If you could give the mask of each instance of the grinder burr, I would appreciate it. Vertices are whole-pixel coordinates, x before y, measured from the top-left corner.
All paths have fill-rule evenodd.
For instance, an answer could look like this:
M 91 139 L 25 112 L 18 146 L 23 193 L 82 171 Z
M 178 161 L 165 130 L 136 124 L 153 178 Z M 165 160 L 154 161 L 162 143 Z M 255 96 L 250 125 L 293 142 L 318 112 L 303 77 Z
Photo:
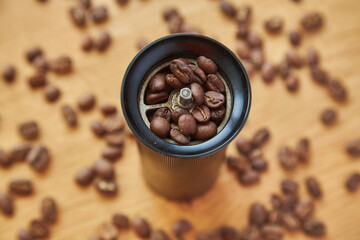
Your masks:
M 208 37 L 196 34 L 182 33 L 165 36 L 153 42 L 141 50 L 135 57 L 129 65 L 123 79 L 121 91 L 121 101 L 123 113 L 129 127 L 136 137 L 140 154 L 142 170 L 145 181 L 154 191 L 169 199 L 176 200 L 189 200 L 203 194 L 213 186 L 219 172 L 220 166 L 224 162 L 226 146 L 235 138 L 245 124 L 249 113 L 251 101 L 251 92 L 249 80 L 245 70 L 238 58 L 226 47 L 217 41 Z M 169 139 L 163 139 L 156 136 L 150 129 L 150 123 L 147 117 L 148 112 L 161 107 L 167 107 L 171 111 L 178 106 L 186 108 L 191 112 L 194 107 L 191 90 L 187 87 L 176 89 L 169 93 L 168 102 L 151 105 L 145 103 L 146 88 L 152 76 L 168 67 L 173 59 L 182 58 L 196 65 L 196 59 L 200 56 L 205 56 L 215 62 L 218 67 L 217 76 L 223 81 L 225 88 L 226 111 L 224 119 L 217 127 L 217 134 L 209 140 L 203 141 L 193 141 L 188 145 L 180 145 Z

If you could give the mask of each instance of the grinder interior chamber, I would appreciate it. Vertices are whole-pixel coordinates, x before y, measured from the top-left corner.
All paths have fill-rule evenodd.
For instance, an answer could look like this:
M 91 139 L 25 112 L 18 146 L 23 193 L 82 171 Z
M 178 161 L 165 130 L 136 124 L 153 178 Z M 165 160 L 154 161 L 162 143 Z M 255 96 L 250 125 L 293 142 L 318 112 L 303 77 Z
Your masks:
M 149 129 L 150 127 L 149 115 L 154 113 L 158 109 L 164 107 L 168 108 L 171 112 L 178 107 L 183 107 L 187 109 L 190 113 L 198 106 L 190 99 L 190 103 L 187 107 L 182 106 L 181 101 L 182 93 L 185 91 L 190 91 L 189 86 L 190 84 L 180 89 L 173 89 L 169 94 L 167 101 L 161 103 L 151 104 L 146 104 L 145 97 L 147 93 L 147 89 L 150 81 L 156 74 L 161 73 L 170 73 L 169 67 L 172 61 L 167 61 L 154 68 L 150 73 L 144 80 L 139 89 L 139 100 L 138 104 L 142 119 Z M 215 73 L 223 83 L 225 87 L 225 105 L 224 103 L 225 111 L 225 115 L 223 119 L 217 126 L 217 134 L 222 130 L 228 121 L 233 106 L 232 103 L 232 93 L 229 87 L 228 82 L 219 71 Z M 186 60 L 193 64 L 197 65 L 196 59 L 185 58 Z M 197 140 L 198 141 L 192 141 L 187 145 L 193 145 L 205 142 Z M 164 140 L 170 143 L 174 144 L 178 144 L 173 140 L 169 138 L 165 138 Z

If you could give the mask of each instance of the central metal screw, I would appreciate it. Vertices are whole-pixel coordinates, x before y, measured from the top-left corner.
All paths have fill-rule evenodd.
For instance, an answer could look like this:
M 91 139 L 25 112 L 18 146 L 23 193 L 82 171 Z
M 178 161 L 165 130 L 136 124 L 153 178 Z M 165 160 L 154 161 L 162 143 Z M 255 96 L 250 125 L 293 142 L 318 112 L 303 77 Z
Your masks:
M 180 90 L 179 97 L 178 101 L 180 106 L 185 108 L 189 108 L 191 107 L 193 102 L 192 93 L 190 89 L 188 88 L 183 88 Z

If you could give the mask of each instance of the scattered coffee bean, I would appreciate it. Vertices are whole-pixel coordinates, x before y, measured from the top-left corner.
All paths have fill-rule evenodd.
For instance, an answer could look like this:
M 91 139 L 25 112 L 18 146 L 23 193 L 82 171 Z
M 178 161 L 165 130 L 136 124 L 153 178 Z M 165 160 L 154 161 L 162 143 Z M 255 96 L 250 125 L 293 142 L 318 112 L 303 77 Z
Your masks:
M 104 135 L 106 132 L 104 126 L 101 122 L 95 120 L 91 122 L 91 128 L 93 132 L 96 136 L 100 137 L 104 136 Z
M 297 218 L 294 213 L 290 212 L 284 212 L 283 214 L 282 212 L 281 221 L 283 226 L 289 231 L 294 231 L 299 229 L 300 227 L 300 223 L 298 219 Z
M 293 46 L 297 46 L 300 45 L 301 41 L 302 41 L 302 37 L 299 31 L 293 30 L 289 32 L 289 38 L 290 42 Z
M 223 238 L 221 239 L 228 240 L 236 240 L 237 238 L 238 233 L 237 233 L 236 229 L 230 226 L 224 226 L 220 227 L 218 231 L 219 231 L 220 235 Z
M 209 140 L 210 138 L 214 137 L 217 133 L 217 127 L 215 123 L 210 121 L 209 122 L 202 124 L 198 124 L 197 127 L 196 133 L 194 136 L 195 139 L 201 141 Z
M 311 67 L 316 66 L 318 65 L 320 60 L 319 61 L 319 56 L 318 52 L 314 49 L 308 49 L 307 54 L 307 61 L 309 66 Z
M 114 114 L 110 116 L 109 116 L 104 123 L 104 127 L 107 134 L 109 134 L 123 131 L 124 127 L 125 127 L 125 123 L 122 116 L 119 114 Z
M 91 9 L 89 8 L 93 5 L 92 4 L 91 0 L 78 0 L 78 3 L 85 9 Z
M 103 51 L 104 51 L 110 46 L 111 42 L 111 37 L 109 33 L 107 31 L 103 30 L 98 33 L 98 35 L 95 44 L 97 50 L 102 52 Z
M 298 78 L 293 74 L 291 73 L 286 77 L 285 82 L 286 86 L 288 91 L 293 93 L 297 91 L 299 86 L 299 82 Z
M 167 138 L 170 132 L 170 123 L 164 118 L 160 117 L 156 117 L 151 121 L 150 126 L 150 130 L 156 135 L 161 138 Z M 195 125 L 196 128 L 196 123 L 194 119 Z
M 211 117 L 211 114 L 209 108 L 203 105 L 202 105 L 193 109 L 192 114 L 196 121 L 200 123 L 205 123 L 209 121 Z M 179 123 L 180 125 L 180 120 Z
M 207 81 L 205 82 L 205 86 L 208 91 L 213 91 L 221 93 L 225 93 L 225 86 L 221 79 L 216 75 L 214 74 L 210 74 L 208 75 L 207 76 Z
M 117 3 L 123 6 L 127 4 L 129 1 L 130 0 L 117 0 Z
M 50 197 L 47 197 L 42 200 L 41 206 L 42 220 L 47 223 L 51 224 L 56 222 L 58 218 L 58 208 L 56 203 L 54 199 Z
M 305 222 L 304 221 L 303 228 L 304 232 L 309 235 L 311 236 L 318 237 L 324 236 L 326 233 L 325 225 L 321 222 L 316 220 L 309 220 Z
M 283 193 L 287 195 L 297 195 L 298 189 L 298 183 L 293 180 L 289 179 L 284 179 L 281 183 L 281 188 Z
M 39 56 L 38 56 L 34 59 L 32 63 L 34 67 L 35 67 L 37 71 L 44 73 L 46 73 L 48 69 L 48 63 L 45 58 L 41 55 Z
M 262 147 L 268 140 L 270 136 L 270 133 L 268 129 L 264 127 L 256 131 L 252 139 L 252 145 L 256 147 Z
M 286 54 L 286 59 L 290 66 L 297 68 L 301 68 L 303 64 L 303 61 L 301 57 L 296 50 L 292 49 L 290 49 Z
M 320 13 L 316 12 L 312 12 L 304 14 L 300 21 L 302 27 L 307 31 L 313 31 L 317 30 L 322 27 L 324 21 L 323 17 Z
M 133 224 L 132 225 L 135 232 L 140 238 L 149 238 L 151 234 L 151 228 L 149 224 L 145 219 L 141 218 L 136 218 L 133 222 Z
M 265 21 L 264 26 L 267 31 L 272 34 L 280 33 L 282 30 L 284 24 L 284 20 L 280 17 L 276 16 L 275 17 L 271 17 L 271 18 Z
M 129 220 L 127 216 L 123 214 L 117 213 L 119 214 L 114 214 L 112 220 L 112 224 L 119 229 L 128 229 L 130 226 Z
M 14 80 L 16 76 L 16 70 L 14 66 L 12 65 L 8 65 L 4 68 L 2 76 L 4 80 L 9 83 L 14 81 Z
M 184 235 L 193 229 L 192 225 L 188 220 L 184 219 L 179 219 L 181 220 L 176 221 L 172 227 L 172 231 L 176 237 L 177 236 L 180 237 Z
M 236 43 L 236 52 L 241 59 L 249 59 L 251 54 L 251 50 L 249 44 L 246 42 L 241 40 Z
M 268 217 L 268 213 L 264 205 L 263 205 L 259 203 L 255 203 L 251 206 L 249 216 L 249 223 L 258 226 L 260 226 L 266 223 Z
M 30 166 L 32 168 L 36 171 L 39 172 L 43 172 L 48 166 L 50 162 L 50 155 L 48 149 L 44 146 L 39 144 L 34 146 L 33 146 L 29 152 L 26 157 L 26 161 Z
M 49 229 L 44 222 L 43 222 L 39 220 L 34 220 L 30 222 L 29 229 L 30 235 L 35 239 L 41 239 L 48 238 L 50 234 L 50 230 Z
M 122 155 L 122 150 L 121 148 L 108 146 L 106 147 L 104 147 L 102 151 L 102 157 L 104 157 L 106 159 L 113 161 L 121 157 Z
M 308 162 L 310 157 L 310 143 L 309 139 L 305 138 L 303 138 L 299 140 L 296 146 L 296 151 L 298 156 L 298 160 L 302 162 Z
M 331 97 L 336 100 L 340 102 L 342 102 L 346 101 L 347 97 L 347 91 L 343 85 L 339 80 L 335 79 L 328 81 L 328 89 Z
M 97 233 L 98 233 L 102 240 L 117 240 L 118 238 L 118 233 L 116 228 L 110 224 L 108 223 L 102 223 L 98 229 L 97 228 Z
M 93 41 L 90 35 L 88 34 L 86 34 L 82 36 L 81 43 L 81 48 L 85 51 L 90 51 L 93 47 Z
M 308 177 L 305 181 L 306 187 L 308 192 L 312 197 L 317 199 L 322 197 L 322 191 L 320 185 L 318 181 L 315 177 Z
M 121 147 L 124 145 L 125 139 L 124 135 L 121 133 L 117 133 L 113 134 L 109 134 L 105 136 L 105 140 L 109 146 L 116 147 L 120 148 Z
M 179 16 L 179 14 L 177 10 L 177 9 L 171 7 L 167 7 L 169 8 L 164 9 L 163 13 L 163 17 L 165 21 L 169 21 L 172 17 L 177 16 Z
M 268 221 L 267 223 L 276 225 L 280 225 L 281 224 L 282 212 L 281 212 L 277 210 L 271 210 L 268 214 Z
M 218 124 L 224 119 L 226 112 L 226 110 L 224 106 L 220 106 L 219 108 L 213 109 L 210 110 L 211 118 L 211 120 L 215 122 L 217 124 Z
M 247 156 L 249 161 L 251 162 L 261 158 L 263 158 L 263 156 L 262 152 L 260 148 L 254 148 Z
M 12 198 L 4 193 L 1 193 L 0 191 L 0 211 L 4 214 L 8 216 L 11 216 L 13 214 L 14 210 L 13 202 Z
M 93 180 L 95 176 L 95 172 L 93 168 L 88 167 L 84 167 L 77 172 L 75 176 L 75 181 L 81 186 L 88 186 Z
M 283 204 L 282 201 L 281 197 L 280 196 L 276 194 L 272 194 L 271 197 L 271 202 L 272 208 L 276 210 L 280 210 L 281 209 Z
M 31 140 L 36 139 L 39 135 L 39 129 L 38 124 L 34 121 L 26 121 L 28 122 L 21 123 L 19 127 L 19 131 L 21 135 L 24 139 Z
M 170 240 L 169 236 L 162 230 L 156 230 L 152 232 L 151 237 L 152 240 Z
M 110 180 L 100 179 L 96 182 L 95 186 L 97 190 L 99 193 L 104 195 L 105 196 L 114 196 L 117 194 L 118 188 L 117 184 L 114 180 Z
M 281 166 L 286 170 L 292 170 L 296 168 L 298 162 L 298 158 L 296 153 L 291 149 L 287 146 L 284 146 L 279 149 L 278 156 Z
M 72 70 L 72 61 L 70 58 L 70 57 L 63 55 L 64 56 L 57 57 L 57 58 L 50 61 L 49 62 L 49 70 L 52 71 L 57 74 L 67 74 L 71 72 Z
M 60 89 L 56 86 L 52 84 L 48 84 L 44 89 L 44 94 L 47 101 L 51 103 L 56 101 L 60 96 L 61 94 Z
M 201 232 L 196 234 L 196 240 L 222 240 L 222 238 L 219 232 L 217 231 L 209 231 L 205 232 Z
M 215 74 L 218 70 L 217 65 L 210 59 L 204 56 L 201 56 L 197 58 L 197 65 L 207 74 Z
M 299 200 L 297 195 L 284 195 L 282 198 L 282 210 L 286 212 L 288 211 L 293 212 L 295 209 L 297 202 L 298 204 L 298 200 Z
M 27 143 L 22 143 L 15 146 L 14 146 L 9 155 L 9 161 L 11 162 L 24 161 L 26 157 L 30 151 L 31 149 L 31 145 Z
M 101 159 L 97 159 L 94 164 L 94 169 L 97 175 L 104 179 L 113 179 L 114 177 L 114 169 L 111 163 L 110 164 L 107 160 Z
M 249 32 L 247 35 L 247 39 L 246 39 L 249 45 L 253 48 L 261 49 L 263 44 L 263 42 L 259 35 L 254 32 Z
M 12 164 L 12 160 L 9 156 L 9 155 L 5 153 L 1 148 L 0 151 L 0 167 L 1 167 L 5 168 L 10 166 Z
M 259 182 L 260 178 L 259 173 L 255 171 L 249 170 L 243 174 L 239 174 L 238 177 L 240 181 L 243 185 L 252 185 Z
M 225 98 L 223 94 L 213 91 L 206 91 L 204 97 L 204 105 L 205 105 L 210 108 L 218 108 L 224 104 L 225 102 Z
M 143 38 L 139 38 L 136 43 L 136 47 L 139 51 L 140 50 L 142 49 L 150 43 L 147 39 Z
M 33 239 L 29 231 L 25 229 L 21 229 L 21 231 L 20 229 L 17 235 L 17 239 L 20 240 L 33 240 Z
M 9 192 L 19 195 L 26 196 L 31 195 L 33 192 L 33 185 L 31 181 L 27 179 L 14 179 L 16 180 L 12 180 L 9 185 Z
M 69 127 L 76 127 L 78 123 L 77 119 L 77 115 L 73 108 L 69 105 L 64 105 L 61 107 L 61 111 L 64 119 L 65 119 L 66 123 Z
M 360 139 L 356 139 L 354 140 L 353 140 L 347 143 L 346 150 L 348 154 L 355 157 L 359 157 L 360 155 Z
M 176 142 L 177 143 L 184 145 L 188 144 L 190 141 L 190 136 L 185 136 L 180 130 L 178 126 L 178 125 L 172 123 L 171 126 L 170 134 L 170 138 Z
M 190 85 L 190 89 L 192 93 L 193 98 L 195 103 L 199 106 L 203 103 L 204 99 L 204 91 L 201 85 L 197 83 L 193 83 Z
M 36 72 L 36 73 L 28 78 L 28 82 L 29 86 L 33 89 L 37 89 L 38 88 L 43 87 L 47 84 L 47 80 L 45 76 L 42 72 Z
M 311 218 L 313 214 L 314 210 L 314 205 L 311 201 L 307 200 L 303 201 L 300 202 L 296 204 L 295 212 L 297 216 L 301 221 L 305 221 Z
M 247 36 L 249 32 L 249 26 L 250 25 L 241 23 L 239 24 L 238 24 L 237 28 L 236 37 L 240 39 L 246 39 Z
M 102 114 L 106 116 L 111 115 L 117 112 L 117 109 L 115 105 L 108 103 L 101 103 L 100 105 L 100 109 L 102 113 Z
M 264 62 L 262 65 L 261 69 L 261 73 L 263 81 L 266 83 L 272 83 L 278 71 L 278 69 L 275 65 L 270 62 Z
M 227 166 L 231 169 L 232 169 L 241 174 L 245 173 L 248 169 L 248 164 L 246 159 L 241 157 L 232 156 L 228 156 L 230 157 L 227 157 Z
M 252 8 L 250 6 L 244 5 L 239 8 L 236 16 L 236 20 L 238 24 L 249 25 L 252 13 Z
M 236 141 L 236 146 L 238 151 L 243 154 L 246 155 L 247 155 L 253 150 L 253 146 L 251 142 L 246 139 L 242 137 L 239 137 Z
M 26 58 L 28 61 L 29 62 L 33 62 L 33 60 L 39 56 L 42 56 L 43 54 L 42 50 L 38 47 L 36 46 L 32 46 L 34 47 L 30 47 L 26 52 Z
M 184 21 L 182 17 L 178 15 L 175 15 L 169 19 L 168 22 L 168 28 L 170 33 L 178 33 L 182 32 L 183 24 L 184 26 Z
M 95 104 L 95 98 L 94 94 L 90 93 L 86 93 L 79 97 L 78 102 L 78 107 L 83 111 L 87 111 L 93 108 Z
M 90 11 L 90 13 L 91 17 L 95 24 L 96 23 L 101 23 L 107 20 L 108 16 L 108 12 L 106 7 L 102 6 L 98 6 L 96 7 L 92 7 Z
M 282 79 L 284 79 L 284 80 L 289 76 L 291 67 L 289 63 L 285 60 L 283 60 L 279 65 L 279 73 Z
M 348 191 L 353 192 L 354 192 L 359 188 L 360 184 L 360 173 L 354 173 L 350 175 L 347 179 L 345 185 Z
M 261 69 L 261 67 L 264 62 L 264 56 L 263 49 L 259 48 L 258 48 L 251 50 L 250 60 L 255 68 L 256 69 Z
M 261 237 L 267 240 L 280 240 L 282 239 L 284 234 L 283 233 L 282 229 L 279 226 L 270 224 L 267 224 L 263 226 L 261 230 Z
M 79 27 L 84 27 L 86 24 L 86 17 L 84 9 L 83 9 L 80 7 L 72 7 L 69 11 L 70 16 L 73 22 L 73 23 Z
M 223 14 L 230 18 L 232 18 L 236 17 L 237 11 L 237 10 L 234 5 L 230 2 L 226 0 L 221 0 L 219 4 L 220 6 L 220 8 Z
M 321 120 L 325 126 L 326 124 L 327 126 L 332 125 L 336 122 L 337 118 L 337 113 L 334 109 L 330 108 L 328 108 L 324 110 L 321 115 Z
M 252 169 L 259 172 L 263 172 L 263 171 L 267 170 L 268 166 L 267 160 L 266 162 L 263 158 L 258 158 L 256 159 L 255 159 L 250 162 Z

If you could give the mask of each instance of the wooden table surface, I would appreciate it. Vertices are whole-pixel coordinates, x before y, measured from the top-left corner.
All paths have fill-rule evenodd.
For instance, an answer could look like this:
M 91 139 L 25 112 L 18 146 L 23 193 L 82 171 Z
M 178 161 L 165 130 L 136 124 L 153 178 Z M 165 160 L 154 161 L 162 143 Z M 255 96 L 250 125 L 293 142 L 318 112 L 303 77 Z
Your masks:
M 98 102 L 109 101 L 120 106 L 119 99 L 120 86 L 125 69 L 136 53 L 135 41 L 142 36 L 152 41 L 169 33 L 160 15 L 165 6 L 177 6 L 189 24 L 201 28 L 206 35 L 214 37 L 234 50 L 236 40 L 234 36 L 236 28 L 235 24 L 220 13 L 217 1 L 205 0 L 168 0 L 133 0 L 125 7 L 118 7 L 113 0 L 93 1 L 109 7 L 110 16 L 107 22 L 98 26 L 92 24 L 84 30 L 74 27 L 66 11 L 76 0 L 51 0 L 42 4 L 34 0 L 0 0 L 0 67 L 13 62 L 18 70 L 17 81 L 10 85 L 0 80 L 0 147 L 7 150 L 22 141 L 17 132 L 19 122 L 32 119 L 38 121 L 42 134 L 38 141 L 49 147 L 52 157 L 51 166 L 45 174 L 36 174 L 25 164 L 18 164 L 8 169 L 0 169 L 0 191 L 6 191 L 8 182 L 17 176 L 34 180 L 36 191 L 31 197 L 15 198 L 16 213 L 9 219 L 0 214 L 0 240 L 14 240 L 18 230 L 27 226 L 29 221 L 39 216 L 40 201 L 46 196 L 52 196 L 57 199 L 60 210 L 60 220 L 51 228 L 52 234 L 51 239 L 87 239 L 103 221 L 108 221 L 114 212 L 123 212 L 132 218 L 140 216 L 149 220 L 154 228 L 162 228 L 170 232 L 172 223 L 180 218 L 190 219 L 197 231 L 212 229 L 227 223 L 241 229 L 247 225 L 248 206 L 257 200 L 268 205 L 271 192 L 280 192 L 279 183 L 286 176 L 293 178 L 301 183 L 300 191 L 303 198 L 309 198 L 303 183 L 307 176 L 315 175 L 321 183 L 324 193 L 324 198 L 316 202 L 316 218 L 326 222 L 328 233 L 326 239 L 360 240 L 360 192 L 350 194 L 343 188 L 346 177 L 355 170 L 360 171 L 360 160 L 350 158 L 343 150 L 347 141 L 360 137 L 360 43 L 360 0 L 304 0 L 298 5 L 289 0 L 235 1 L 237 5 L 248 2 L 254 7 L 253 29 L 266 38 L 265 49 L 269 61 L 280 62 L 289 46 L 286 31 L 298 27 L 298 20 L 304 11 L 317 10 L 323 12 L 326 18 L 325 26 L 320 32 L 305 35 L 299 51 L 304 54 L 307 48 L 312 46 L 320 51 L 323 67 L 343 81 L 349 91 L 349 101 L 345 104 L 339 104 L 331 99 L 326 91 L 312 82 L 307 66 L 296 72 L 301 80 L 300 90 L 295 94 L 289 94 L 279 77 L 270 85 L 265 85 L 258 73 L 251 78 L 253 98 L 250 117 L 241 135 L 249 138 L 259 127 L 266 126 L 271 130 L 271 139 L 264 149 L 265 155 L 269 162 L 269 170 L 262 175 L 260 184 L 253 187 L 242 187 L 236 180 L 234 176 L 224 165 L 218 180 L 213 189 L 190 204 L 170 202 L 156 195 L 145 185 L 140 172 L 139 155 L 134 138 L 127 140 L 123 157 L 115 165 L 120 192 L 116 198 L 108 199 L 99 196 L 93 187 L 82 189 L 75 185 L 73 176 L 77 170 L 84 166 L 91 165 L 98 156 L 105 143 L 93 136 L 88 126 L 93 119 L 103 119 L 98 109 L 79 116 L 79 127 L 70 131 L 65 124 L 60 113 L 60 106 L 65 103 L 75 106 L 77 97 L 86 92 L 95 92 Z M 24 59 L 24 50 L 33 45 L 40 45 L 49 59 L 64 54 L 71 56 L 74 63 L 74 72 L 67 76 L 48 75 L 50 81 L 59 86 L 63 93 L 60 100 L 53 104 L 46 103 L 42 90 L 32 91 L 25 81 L 34 69 Z M 304 136 L 310 137 L 312 146 L 312 156 L 310 164 L 300 166 L 293 172 L 287 173 L 280 168 L 277 157 L 278 148 L 284 144 L 294 146 L 297 140 Z M 84 53 L 80 48 L 80 38 L 85 31 L 94 34 L 102 28 L 108 29 L 113 37 L 113 42 L 109 50 L 102 55 L 96 52 Z M 285 31 L 280 36 L 270 37 L 265 33 L 262 24 L 265 19 L 277 15 L 286 18 Z M 320 112 L 327 107 L 338 109 L 339 119 L 334 127 L 324 127 L 319 120 Z M 285 239 L 307 239 L 302 232 L 286 234 Z M 120 235 L 120 239 L 137 239 L 131 232 Z M 237 154 L 234 144 L 230 144 L 227 154 Z M 193 234 L 189 234 L 185 239 L 192 239 Z

